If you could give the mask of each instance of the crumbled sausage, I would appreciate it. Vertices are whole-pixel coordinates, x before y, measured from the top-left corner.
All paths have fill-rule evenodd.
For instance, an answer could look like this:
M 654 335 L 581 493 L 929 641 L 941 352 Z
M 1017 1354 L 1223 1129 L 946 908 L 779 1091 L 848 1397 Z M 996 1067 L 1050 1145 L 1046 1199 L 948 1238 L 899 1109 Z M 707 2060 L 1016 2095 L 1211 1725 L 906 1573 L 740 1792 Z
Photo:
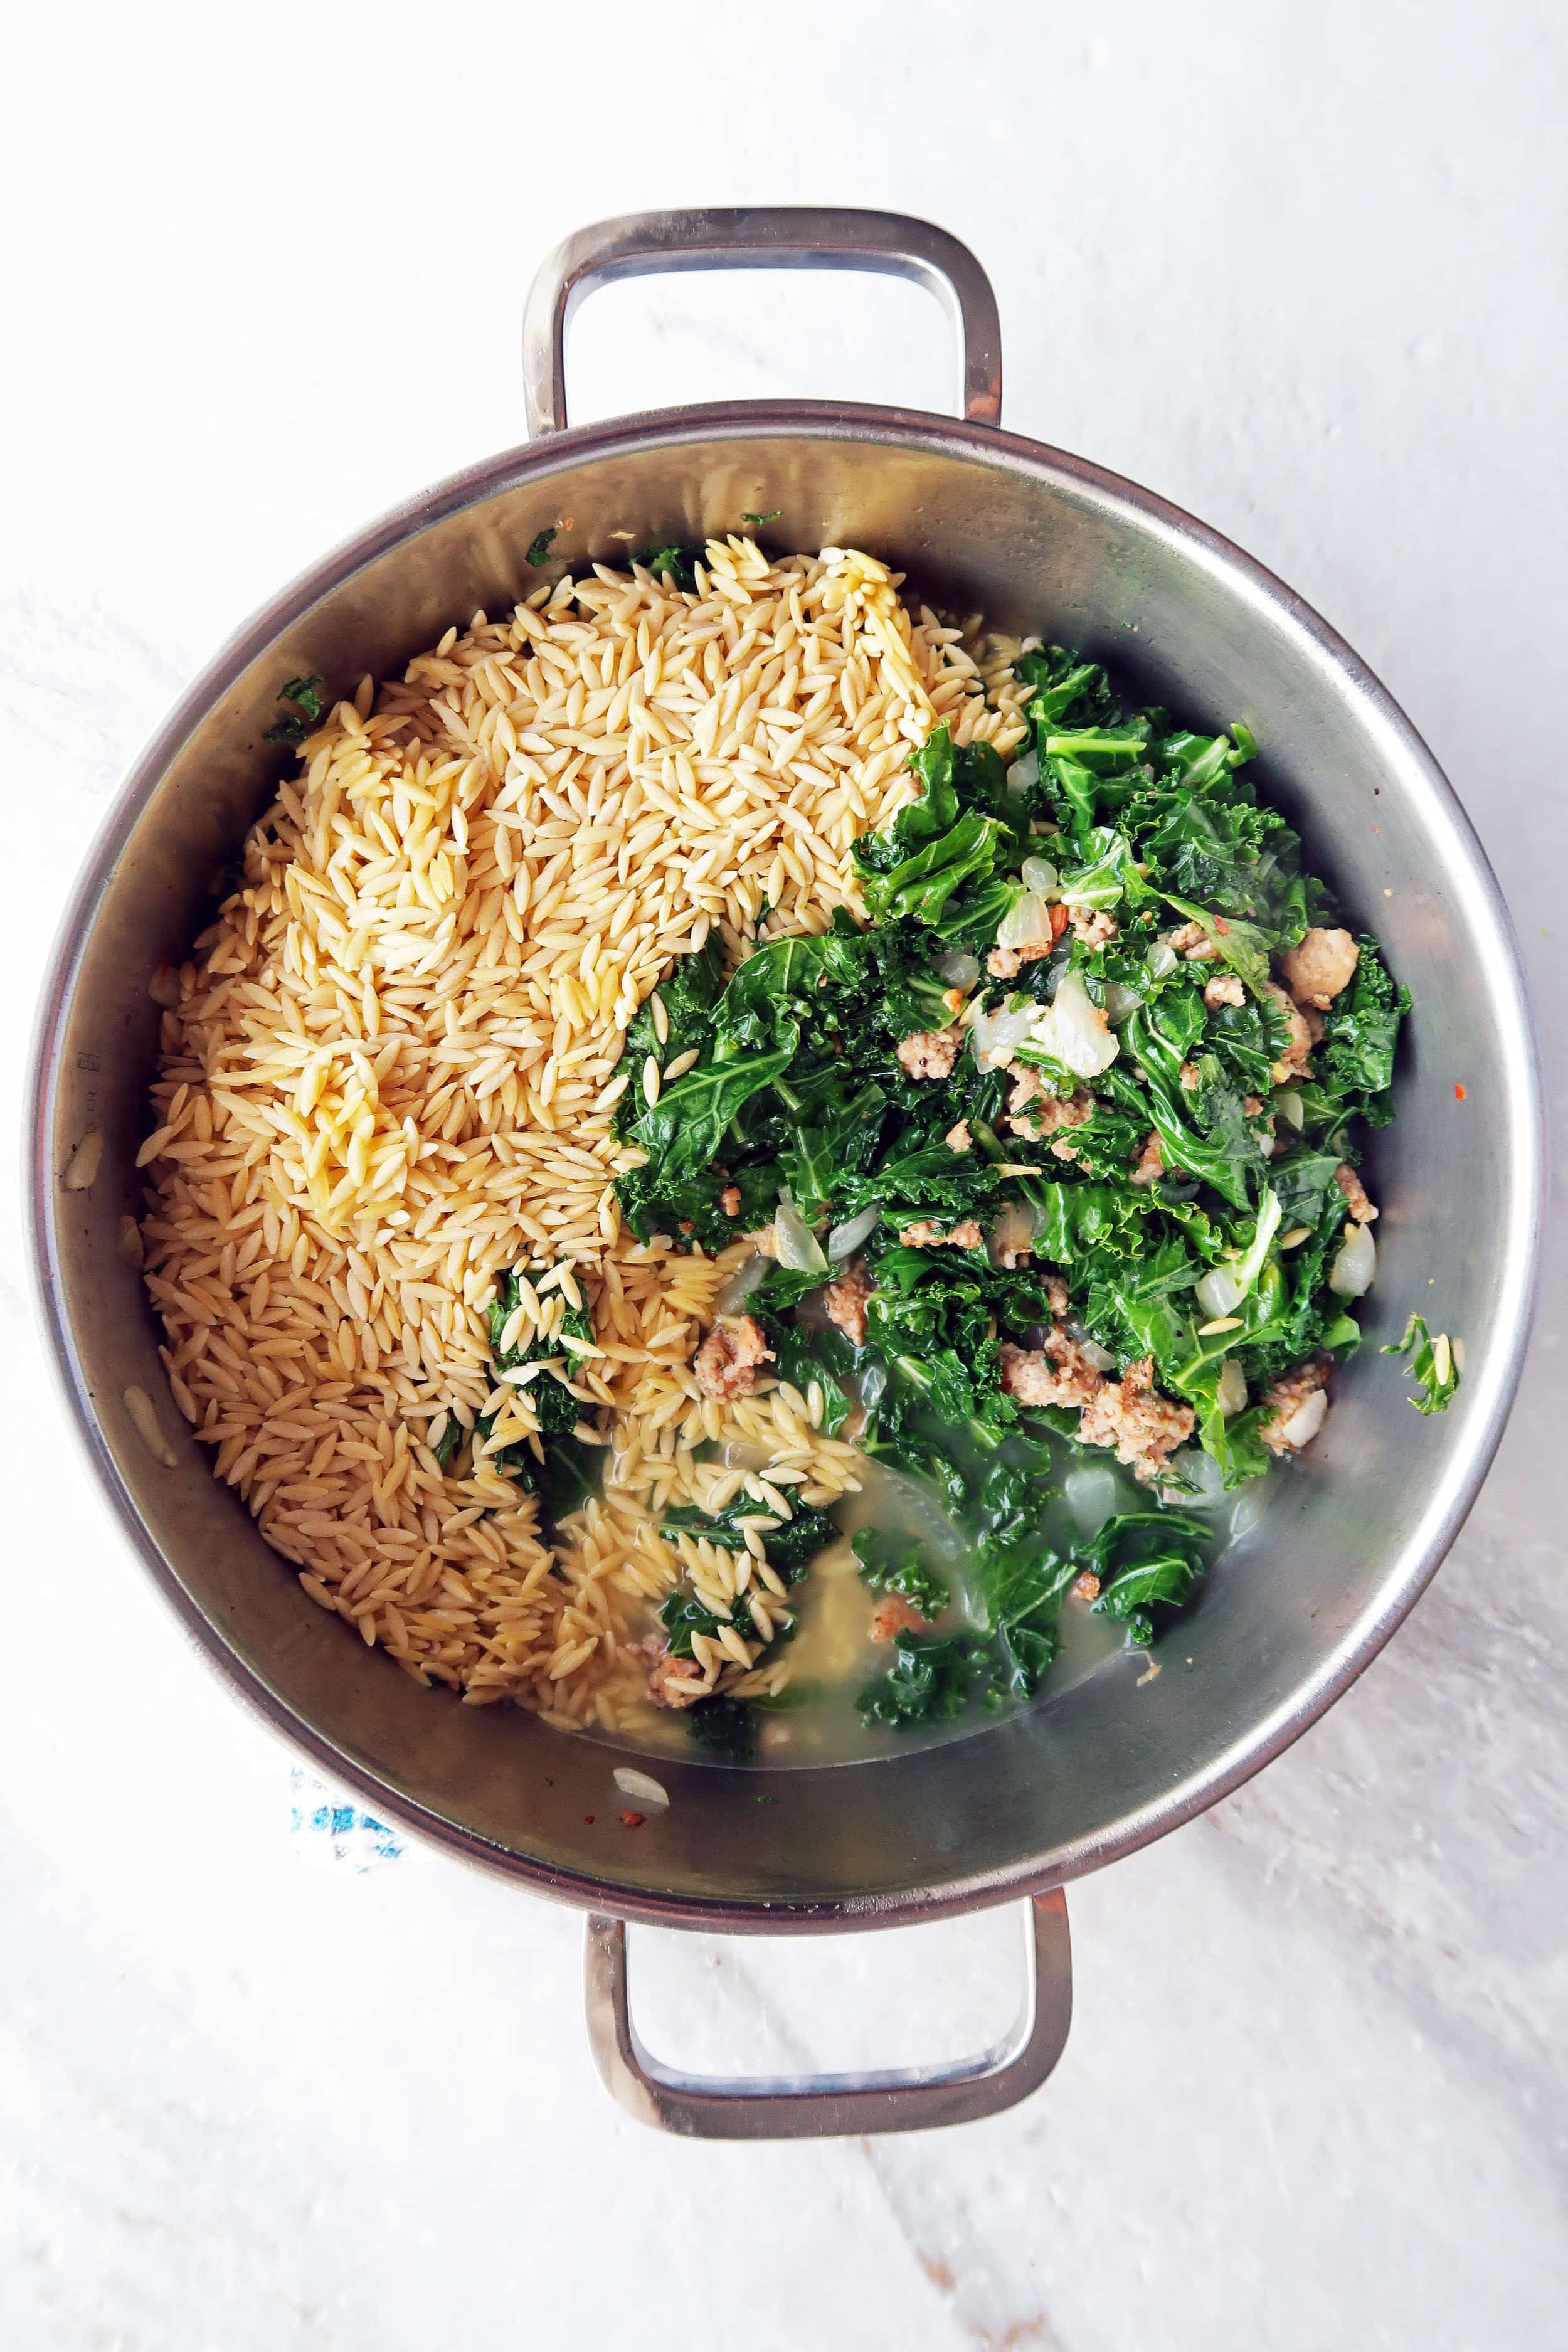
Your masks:
M 1225 972 L 1210 980 L 1204 988 L 1204 1002 L 1211 1011 L 1222 1005 L 1242 1006 L 1246 1002 L 1246 989 L 1240 978 L 1233 972 Z
M 1081 1601 L 1091 1601 L 1098 1598 L 1100 1589 L 1100 1579 L 1093 1572 L 1086 1570 L 1080 1572 L 1069 1588 L 1070 1595 Z
M 705 1393 L 725 1401 L 753 1392 L 759 1367 L 773 1359 L 762 1326 L 753 1317 L 721 1318 L 697 1352 L 694 1367 L 699 1386 Z
M 1025 965 L 1048 957 L 1052 952 L 1054 940 L 1025 942 L 1016 948 L 994 947 L 987 955 L 986 971 L 992 977 L 999 979 L 1013 979 Z
M 955 1153 L 967 1153 L 973 1149 L 973 1139 L 966 1120 L 961 1120 L 943 1137 L 947 1147 Z
M 950 986 L 942 994 L 941 1001 L 950 1014 L 956 1016 L 961 1010 L 963 1003 L 963 992 L 955 986 Z
M 874 1286 L 866 1270 L 864 1259 L 857 1259 L 826 1287 L 823 1297 L 826 1317 L 858 1348 L 864 1344 L 867 1328 L 867 1305 Z
M 1300 1364 L 1273 1383 L 1265 1393 L 1258 1432 L 1268 1449 L 1275 1454 L 1300 1452 L 1319 1432 L 1328 1411 L 1326 1386 L 1331 1368 L 1327 1360 L 1319 1357 Z
M 1141 1484 L 1154 1484 L 1171 1453 L 1190 1436 L 1196 1423 L 1193 1409 L 1174 1403 L 1153 1390 L 1153 1359 L 1147 1356 L 1128 1368 L 1119 1382 L 1105 1382 L 1083 1411 L 1079 1433 L 1081 1443 L 1113 1447 L 1117 1459 L 1131 1467 Z
M 1000 1351 L 1002 1387 L 1005 1392 L 1029 1405 L 1053 1405 L 1072 1408 L 1088 1406 L 1104 1387 L 1104 1376 L 1091 1363 L 1074 1337 L 1058 1325 L 1052 1328 L 1039 1349 L 1026 1350 L 1005 1342 Z
M 770 1223 L 763 1227 L 745 1233 L 742 1237 L 758 1254 L 771 1258 L 776 1256 L 776 1236 L 773 1225 Z
M 654 1706 L 668 1709 L 686 1708 L 709 1694 L 707 1682 L 693 1660 L 670 1655 L 667 1640 L 658 1635 L 649 1636 L 641 1646 L 651 1661 L 647 1684 L 648 1696 Z
M 1200 1085 L 1200 1074 L 1195 1065 L 1189 1061 L 1185 1061 L 1180 1066 L 1178 1076 L 1181 1087 L 1185 1091 L 1194 1091 Z
M 1134 1186 L 1150 1187 L 1166 1172 L 1157 1130 L 1151 1129 L 1133 1168 L 1130 1180 Z
M 904 1247 L 935 1247 L 945 1246 L 970 1249 L 982 1245 L 984 1238 L 980 1226 L 973 1218 L 964 1220 L 946 1230 L 929 1220 L 919 1221 L 899 1231 L 899 1243 Z
M 1313 927 L 1307 931 L 1299 944 L 1280 956 L 1280 969 L 1292 996 L 1303 1006 L 1324 1012 L 1352 978 L 1359 958 L 1359 949 L 1353 937 L 1343 929 Z
M 869 1631 L 872 1642 L 884 1643 L 890 1641 L 897 1633 L 903 1631 L 919 1632 L 926 1630 L 930 1622 L 910 1601 L 900 1595 L 889 1594 L 880 1601 L 871 1617 Z
M 1119 934 L 1119 926 L 1115 918 L 1107 911 L 1074 907 L 1068 911 L 1076 936 L 1089 950 L 1098 949 L 1113 941 Z
M 1079 1087 L 1068 1097 L 1051 1093 L 1036 1072 L 1026 1068 L 1016 1072 L 1007 1108 L 1011 1131 L 1028 1141 L 1040 1141 L 1061 1129 L 1076 1128 L 1089 1122 L 1094 1112 L 1094 1099 L 1087 1088 Z M 1026 1117 L 1020 1116 L 1027 1106 L 1037 1105 Z
M 1173 952 L 1190 961 L 1210 961 L 1218 959 L 1219 950 L 1216 943 L 1213 941 L 1203 925 L 1190 920 L 1170 935 L 1168 942 Z
M 1334 1180 L 1345 1196 L 1352 1219 L 1359 1224 L 1365 1224 L 1376 1219 L 1379 1212 L 1367 1194 L 1358 1171 L 1347 1163 L 1342 1163 L 1334 1170 Z
M 912 1079 L 945 1078 L 952 1073 L 962 1042 L 963 1031 L 957 1024 L 951 1024 L 940 1031 L 918 1031 L 902 1040 L 896 1047 L 896 1057 Z
M 742 1203 L 742 1196 L 738 1187 L 732 1184 L 724 1188 L 720 1196 L 720 1206 L 726 1216 L 734 1217 L 739 1213 Z
M 1284 1055 L 1271 1066 L 1271 1075 L 1275 1084 L 1285 1084 L 1306 1073 L 1314 1040 L 1314 1034 L 1305 1014 L 1282 988 L 1270 982 L 1266 984 L 1268 992 L 1284 1018 L 1288 1033 L 1288 1042 Z

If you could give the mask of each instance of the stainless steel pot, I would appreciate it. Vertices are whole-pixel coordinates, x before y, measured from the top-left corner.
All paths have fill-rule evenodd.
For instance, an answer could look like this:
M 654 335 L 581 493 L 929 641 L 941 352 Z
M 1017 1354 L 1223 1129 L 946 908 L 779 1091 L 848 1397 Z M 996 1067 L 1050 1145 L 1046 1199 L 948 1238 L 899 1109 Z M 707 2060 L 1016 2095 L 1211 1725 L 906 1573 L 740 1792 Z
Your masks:
M 1350 648 L 1277 579 L 1186 514 L 1090 463 L 1002 432 L 996 307 L 973 257 L 939 230 L 886 215 L 797 211 L 654 215 L 610 223 L 571 239 L 542 271 L 528 302 L 524 348 L 531 441 L 410 501 L 300 579 L 232 642 L 178 706 L 131 775 L 79 882 L 45 997 L 30 1155 L 37 1274 L 52 1346 L 82 1436 L 133 1546 L 201 1651 L 269 1723 L 376 1811 L 530 1887 L 589 1908 L 590 2026 L 602 2073 L 630 2110 L 679 2131 L 741 2137 L 902 2127 L 994 2112 L 1044 2079 L 1065 2041 L 1070 1983 L 1062 1885 L 1192 1818 L 1280 1752 L 1352 1681 L 1415 1601 L 1461 1524 L 1493 1453 L 1516 1381 L 1529 1319 L 1543 1170 L 1532 1026 L 1510 926 L 1489 868 L 1454 794 L 1409 723 Z M 773 507 L 784 544 L 861 543 L 936 586 L 949 603 L 1085 648 L 1197 719 L 1245 718 L 1263 746 L 1262 773 L 1358 920 L 1376 928 L 1416 1001 L 1402 1060 L 1398 1123 L 1375 1140 L 1381 1266 L 1363 1349 L 1339 1377 L 1327 1430 L 1170 1637 L 1158 1678 L 1118 1666 L 957 1745 L 850 1768 L 743 1773 L 695 1760 L 659 1767 L 674 1801 L 634 1839 L 613 1828 L 612 1752 L 502 1709 L 468 1710 L 419 1689 L 309 1601 L 180 1430 L 139 1276 L 116 1255 L 117 1220 L 140 1203 L 134 1168 L 157 1028 L 148 976 L 188 948 L 220 864 L 268 798 L 283 761 L 262 741 L 283 678 L 319 669 L 336 688 L 392 670 L 478 606 L 501 611 L 540 581 L 522 551 L 555 524 L 554 567 L 619 559 L 626 543 L 694 539 Z M 627 2014 L 625 1921 L 760 1931 L 845 1929 L 909 1922 L 1027 1895 L 1037 1975 L 1015 2036 L 963 2067 L 821 2083 L 702 2084 L 656 2067 Z M 567 429 L 563 342 L 573 303 L 594 284 L 641 272 L 720 266 L 874 269 L 918 278 L 947 298 L 962 340 L 963 417 L 795 402 L 689 407 Z M 1415 1417 L 1398 1369 L 1376 1353 L 1414 1307 L 1464 1341 L 1464 1386 L 1446 1418 Z M 175 1466 L 153 1460 L 123 1401 L 132 1384 L 156 1399 Z M 61 1188 L 73 1148 L 93 1128 L 106 1138 L 100 1174 L 87 1192 Z

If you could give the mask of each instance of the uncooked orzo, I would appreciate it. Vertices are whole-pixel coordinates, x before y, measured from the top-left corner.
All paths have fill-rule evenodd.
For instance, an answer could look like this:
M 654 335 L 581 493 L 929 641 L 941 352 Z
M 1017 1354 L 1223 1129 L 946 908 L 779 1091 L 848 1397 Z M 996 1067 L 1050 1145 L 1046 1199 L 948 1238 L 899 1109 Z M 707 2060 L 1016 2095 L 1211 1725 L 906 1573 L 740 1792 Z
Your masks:
M 616 1726 L 644 1695 L 648 1611 L 680 1576 L 718 1601 L 747 1591 L 757 1642 L 694 1640 L 691 1671 L 709 1690 L 772 1689 L 788 1669 L 762 1656 L 781 1589 L 759 1541 L 794 1496 L 826 1504 L 854 1484 L 855 1450 L 820 1433 L 821 1399 L 777 1383 L 727 1404 L 700 1394 L 689 1359 L 742 1244 L 717 1258 L 624 1233 L 611 1181 L 637 1156 L 616 1142 L 611 1114 L 628 1085 L 657 1097 L 659 1059 L 619 1067 L 627 1024 L 678 957 L 718 929 L 732 963 L 762 938 L 826 929 L 835 906 L 859 906 L 849 846 L 912 794 L 905 761 L 937 722 L 1007 751 L 1023 739 L 1008 646 L 904 607 L 898 575 L 852 550 L 772 562 L 748 539 L 710 542 L 692 592 L 600 566 L 446 637 L 377 694 L 370 679 L 324 716 L 245 848 L 245 877 L 179 971 L 153 982 L 164 1010 L 142 1247 L 174 1402 L 307 1591 L 423 1682 L 441 1680 L 475 1703 L 510 1698 L 566 1727 Z M 581 1298 L 595 1335 L 562 1371 L 581 1408 L 578 1435 L 606 1449 L 603 1492 L 542 1542 L 537 1504 L 490 1460 L 536 1429 L 529 1388 L 493 1379 L 487 1315 L 500 1271 L 520 1269 L 521 1319 L 546 1338 Z M 744 1494 L 758 1504 L 751 1548 L 740 1555 L 657 1529 L 672 1502 L 720 1509 Z

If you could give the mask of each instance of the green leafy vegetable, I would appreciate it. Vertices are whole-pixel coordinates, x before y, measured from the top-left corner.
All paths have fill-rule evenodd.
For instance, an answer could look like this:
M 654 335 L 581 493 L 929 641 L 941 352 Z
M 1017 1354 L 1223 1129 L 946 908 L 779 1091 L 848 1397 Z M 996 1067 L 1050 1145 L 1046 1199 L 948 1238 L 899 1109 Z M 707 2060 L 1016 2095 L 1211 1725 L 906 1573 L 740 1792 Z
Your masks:
M 1409 1357 L 1409 1372 L 1422 1392 L 1411 1400 L 1416 1411 L 1426 1416 L 1445 1411 L 1458 1391 L 1460 1377 L 1450 1339 L 1444 1334 L 1430 1336 L 1425 1320 L 1417 1314 L 1411 1314 L 1402 1339 L 1383 1348 L 1381 1353 Z
M 298 744 L 304 740 L 308 724 L 313 724 L 321 718 L 324 704 L 322 698 L 323 677 L 318 673 L 288 681 L 279 691 L 277 699 L 296 706 L 264 731 L 264 740 Z
M 803 1503 L 796 1505 L 790 1520 L 761 1533 L 767 1559 L 787 1585 L 804 1575 L 813 1558 L 837 1536 L 837 1530 L 828 1513 Z M 741 1519 L 769 1516 L 764 1507 L 744 1496 L 717 1515 L 705 1515 L 694 1507 L 675 1507 L 666 1512 L 662 1525 L 667 1533 L 683 1532 L 740 1553 L 748 1548 Z
M 677 589 L 688 593 L 694 591 L 696 583 L 695 564 L 701 550 L 685 548 L 672 543 L 646 550 L 632 558 L 634 562 L 647 568 L 656 579 L 668 578 Z
M 531 1489 L 537 1483 L 545 1441 L 565 1437 L 584 1416 L 584 1405 L 567 1387 L 583 1358 L 572 1342 L 594 1345 L 592 1322 L 586 1309 L 565 1306 L 558 1334 L 545 1341 L 531 1325 L 525 1325 L 529 1336 L 509 1348 L 502 1346 L 504 1334 L 521 1300 L 521 1274 L 515 1268 L 499 1276 L 496 1296 L 488 1311 L 495 1374 L 499 1379 L 533 1365 L 539 1368 L 524 1385 L 541 1433 L 538 1448 L 525 1440 L 505 1446 L 487 1458 L 493 1468 Z M 481 1442 L 491 1434 L 495 1416 L 481 1417 L 476 1426 Z M 537 1294 L 539 1278 L 550 1269 L 524 1269 Z
M 558 528 L 549 527 L 540 530 L 530 543 L 525 554 L 525 560 L 531 567 L 541 567 L 548 561 L 551 546 L 558 535 Z
M 770 1350 L 765 1370 L 810 1402 L 820 1427 L 934 1489 L 969 1542 L 973 1569 L 952 1631 L 945 1577 L 913 1546 L 872 1530 L 858 1542 L 867 1584 L 942 1617 L 941 1630 L 907 1635 L 859 1703 L 874 1722 L 933 1721 L 965 1705 L 1008 1706 L 1033 1696 L 1054 1656 L 1063 1599 L 1086 1567 L 1100 1580 L 1100 1610 L 1142 1643 L 1196 1584 L 1206 1522 L 1191 1512 L 1122 1512 L 1089 1549 L 1044 1544 L 1052 1444 L 1081 1439 L 1080 1403 L 1030 1403 L 1014 1352 L 1078 1364 L 1085 1395 L 1138 1371 L 1172 1407 L 1170 1434 L 1204 1448 L 1230 1488 L 1269 1469 L 1262 1402 L 1271 1383 L 1310 1359 L 1347 1354 L 1361 1337 L 1354 1311 L 1330 1288 L 1346 1211 L 1335 1171 L 1359 1160 L 1359 1129 L 1386 1118 L 1399 1020 L 1408 1004 L 1370 938 L 1308 1057 L 1278 974 L 1310 927 L 1339 919 L 1284 815 L 1258 795 L 1250 730 L 1199 731 L 1121 700 L 1102 668 L 1058 646 L 1020 657 L 1029 742 L 1008 765 L 984 740 L 960 744 L 944 722 L 910 757 L 913 795 L 852 851 L 868 923 L 840 908 L 821 935 L 758 939 L 726 977 L 718 936 L 671 971 L 629 1027 L 628 1055 L 697 1058 L 649 1107 L 629 1087 L 616 1117 L 635 1165 L 616 1184 L 628 1227 L 713 1253 L 769 1225 L 783 1250 L 745 1298 Z M 694 583 L 694 551 L 666 546 L 638 559 L 680 587 Z M 743 1503 L 700 1530 L 733 1549 Z M 1190 924 L 1213 952 L 1192 961 L 1173 942 Z M 1445 1361 L 1432 1341 L 1424 1393 Z M 1139 1464 L 1163 1491 L 1159 1457 Z M 1197 1496 L 1177 1465 L 1171 1490 Z
M 857 1533 L 852 1546 L 861 1564 L 859 1574 L 869 1589 L 902 1599 L 929 1622 L 934 1622 L 947 1606 L 952 1595 L 947 1580 L 928 1565 L 921 1544 L 890 1536 L 887 1531 L 868 1527 Z
M 1384 1092 L 1392 1083 L 1395 1045 L 1401 1019 L 1410 1007 L 1409 990 L 1395 987 L 1384 966 L 1375 940 L 1364 935 L 1360 940 L 1356 971 L 1349 986 L 1324 1014 L 1321 1057 L 1325 1085 L 1346 1093 L 1372 1096 Z
M 764 512 L 742 511 L 742 520 L 753 526 L 761 527 L 779 519 L 783 510 L 777 509 Z
M 752 1706 L 746 1702 L 719 1696 L 695 1703 L 686 1713 L 689 1734 L 697 1744 L 709 1747 L 737 1762 L 748 1761 L 755 1748 L 755 1725 Z
M 901 1631 L 894 1636 L 895 1659 L 889 1671 L 863 1687 L 856 1704 L 865 1723 L 902 1729 L 918 1723 L 949 1721 L 965 1711 L 984 1645 L 971 1636 L 931 1637 Z

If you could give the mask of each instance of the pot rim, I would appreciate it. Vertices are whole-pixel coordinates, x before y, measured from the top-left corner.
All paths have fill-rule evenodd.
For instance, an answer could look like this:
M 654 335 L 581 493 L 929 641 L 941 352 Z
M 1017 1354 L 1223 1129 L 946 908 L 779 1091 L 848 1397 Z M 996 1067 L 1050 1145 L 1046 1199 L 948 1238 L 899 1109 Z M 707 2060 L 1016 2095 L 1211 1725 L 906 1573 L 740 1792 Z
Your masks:
M 395 507 L 308 568 L 242 625 L 190 686 L 136 760 L 100 828 L 60 923 L 36 1022 L 26 1154 L 30 1259 L 51 1365 L 80 1439 L 132 1546 L 204 1659 L 271 1729 L 381 1815 L 463 1859 L 579 1907 L 665 1927 L 754 1932 L 846 1930 L 910 1924 L 1036 1894 L 1100 1868 L 1185 1823 L 1241 1786 L 1313 1724 L 1370 1664 L 1423 1593 L 1462 1525 L 1494 1457 L 1519 1382 L 1535 1306 L 1547 1160 L 1538 1042 L 1517 944 L 1499 885 L 1469 819 L 1427 746 L 1377 677 L 1321 615 L 1257 560 L 1180 507 L 1092 461 L 1012 432 L 931 413 L 881 405 L 773 400 L 689 404 L 574 425 L 467 467 Z M 1475 897 L 1471 912 L 1490 933 L 1490 976 L 1505 1040 L 1509 1213 L 1488 1390 L 1428 1506 L 1425 1536 L 1397 1588 L 1348 1625 L 1331 1657 L 1207 1766 L 1067 1850 L 898 1896 L 824 1902 L 666 1896 L 537 1862 L 437 1816 L 341 1752 L 248 1667 L 185 1591 L 142 1520 L 100 1428 L 61 1300 L 51 1139 L 65 1024 L 78 969 L 112 872 L 146 803 L 189 733 L 281 632 L 358 572 L 462 508 L 616 449 L 678 448 L 692 439 L 738 439 L 771 434 L 933 450 L 1030 473 L 1167 542 L 1286 624 L 1321 669 L 1345 683 L 1420 782 L 1429 830 L 1441 830 Z

